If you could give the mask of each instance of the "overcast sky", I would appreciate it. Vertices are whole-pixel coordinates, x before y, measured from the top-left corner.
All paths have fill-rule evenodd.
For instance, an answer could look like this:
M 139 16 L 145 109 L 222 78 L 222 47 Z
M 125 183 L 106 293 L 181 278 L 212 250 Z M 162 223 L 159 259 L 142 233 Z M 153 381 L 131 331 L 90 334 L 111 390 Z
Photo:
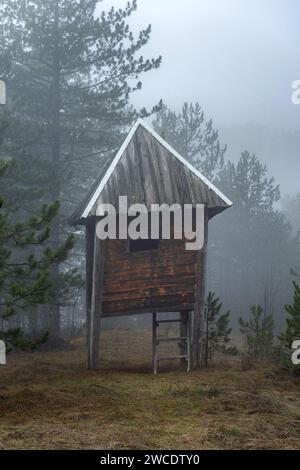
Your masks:
M 153 29 L 151 41 L 143 50 L 144 55 L 152 56 L 163 55 L 163 63 L 160 70 L 149 73 L 142 77 L 143 90 L 132 98 L 134 105 L 151 107 L 161 98 L 170 106 L 178 109 L 184 101 L 199 101 L 206 113 L 207 117 L 212 117 L 217 125 L 226 126 L 255 122 L 272 127 L 279 127 L 283 129 L 300 129 L 300 106 L 293 105 L 291 101 L 291 84 L 293 80 L 300 79 L 300 0 L 138 0 L 138 9 L 130 21 L 133 30 L 137 31 L 151 23 Z M 105 9 L 112 3 L 117 7 L 125 5 L 127 0 L 104 0 L 100 6 Z

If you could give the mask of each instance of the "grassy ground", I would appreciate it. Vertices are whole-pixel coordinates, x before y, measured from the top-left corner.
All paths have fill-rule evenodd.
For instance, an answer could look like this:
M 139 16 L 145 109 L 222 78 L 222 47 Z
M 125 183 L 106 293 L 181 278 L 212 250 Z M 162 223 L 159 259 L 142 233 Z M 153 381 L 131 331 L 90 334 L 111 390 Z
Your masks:
M 73 350 L 10 356 L 7 366 L 0 366 L 0 449 L 206 449 L 300 449 L 300 382 L 286 373 L 266 364 L 244 371 L 239 358 L 232 362 L 220 362 L 206 370 L 187 374 L 174 364 L 166 364 L 163 371 L 156 376 L 151 375 L 151 362 L 150 336 L 144 332 L 129 333 L 125 332 L 104 333 L 102 348 L 103 366 L 100 372 L 90 372 L 85 369 L 84 341 L 75 342 Z

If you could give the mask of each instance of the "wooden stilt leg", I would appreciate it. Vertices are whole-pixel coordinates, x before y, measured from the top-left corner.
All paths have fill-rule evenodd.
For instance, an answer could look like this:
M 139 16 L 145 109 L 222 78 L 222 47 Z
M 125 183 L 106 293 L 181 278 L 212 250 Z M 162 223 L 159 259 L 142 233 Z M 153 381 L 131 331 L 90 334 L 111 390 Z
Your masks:
M 88 368 L 95 370 L 99 368 L 99 355 L 100 335 L 102 308 L 102 299 L 104 279 L 105 249 L 106 242 L 95 237 L 94 253 L 93 274 L 91 309 L 91 313 L 89 337 L 88 364 Z
M 87 221 L 85 229 L 85 241 L 86 263 L 86 327 L 87 349 L 88 355 L 87 362 L 87 366 L 89 369 L 89 361 L 90 341 L 91 319 L 92 290 L 93 284 L 93 272 L 94 252 L 95 230 L 95 219 L 90 217 Z
M 157 336 L 156 331 L 157 325 L 156 312 L 153 313 L 152 332 L 152 348 L 153 368 L 153 373 L 156 374 L 157 374 Z
M 180 313 L 180 338 L 187 338 L 187 322 L 188 312 L 184 311 Z M 179 344 L 180 354 L 182 356 L 187 354 L 187 341 L 185 340 L 180 340 Z M 187 367 L 187 359 L 183 357 L 180 361 L 180 362 L 183 367 Z
M 208 216 L 206 212 L 205 219 L 205 232 L 204 245 L 202 249 L 198 254 L 198 258 L 196 270 L 196 297 L 193 318 L 193 328 L 192 351 L 192 368 L 194 369 L 202 366 L 203 356 L 204 333 L 204 316 L 205 294 L 205 283 L 206 267 L 207 251 L 208 229 Z
M 187 312 L 187 372 L 190 372 L 191 368 L 191 312 Z

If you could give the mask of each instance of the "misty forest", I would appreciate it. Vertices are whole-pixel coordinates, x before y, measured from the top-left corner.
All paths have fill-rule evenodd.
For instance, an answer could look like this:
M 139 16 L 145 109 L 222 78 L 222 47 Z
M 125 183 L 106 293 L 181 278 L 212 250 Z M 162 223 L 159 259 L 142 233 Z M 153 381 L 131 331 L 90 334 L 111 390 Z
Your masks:
M 0 9 L 0 339 L 3 350 L 0 354 L 0 449 L 300 449 L 300 364 L 291 360 L 295 341 L 300 338 L 300 190 L 299 186 L 300 108 L 291 102 L 291 80 L 299 78 L 299 65 L 292 67 L 290 45 L 299 33 L 294 17 L 300 12 L 298 3 L 288 0 L 286 10 L 276 2 L 239 2 L 235 0 L 209 1 L 79 0 L 2 0 Z M 185 252 L 178 240 L 159 240 L 159 251 L 117 240 L 100 241 L 94 236 L 96 218 L 90 203 L 101 186 L 104 203 L 122 192 L 141 204 L 152 196 L 151 180 L 158 195 L 166 194 L 174 202 L 195 197 L 198 203 L 207 205 L 206 245 L 199 253 Z M 258 20 L 268 10 L 268 26 Z M 144 200 L 137 200 L 139 191 L 146 195 Z M 282 75 L 272 82 L 271 73 Z M 283 62 L 290 71 L 280 71 Z

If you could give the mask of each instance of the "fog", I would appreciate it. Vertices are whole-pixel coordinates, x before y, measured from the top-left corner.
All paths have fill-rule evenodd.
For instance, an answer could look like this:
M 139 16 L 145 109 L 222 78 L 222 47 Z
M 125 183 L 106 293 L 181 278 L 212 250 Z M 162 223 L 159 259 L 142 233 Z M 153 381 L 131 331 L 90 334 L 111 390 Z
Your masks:
M 283 194 L 298 192 L 297 174 L 300 169 L 298 150 L 300 143 L 300 107 L 291 103 L 291 82 L 300 78 L 300 30 L 299 26 L 300 4 L 297 0 L 282 1 L 278 0 L 251 1 L 239 0 L 139 0 L 137 10 L 130 20 L 133 30 L 138 31 L 150 23 L 152 27 L 151 39 L 143 51 L 146 56 L 162 55 L 163 60 L 161 68 L 141 77 L 143 84 L 142 91 L 133 95 L 132 103 L 138 107 L 146 106 L 150 107 L 161 99 L 172 109 L 179 110 L 184 101 L 192 102 L 199 101 L 207 117 L 211 117 L 219 130 L 222 141 L 228 145 L 227 158 L 238 160 L 240 152 L 246 148 L 268 164 L 271 173 L 280 183 Z M 274 143 L 277 129 L 279 139 L 286 143 L 279 148 Z M 99 11 L 112 4 L 111 0 L 104 0 L 99 6 Z M 115 7 L 124 6 L 127 0 L 113 1 Z M 292 175 L 288 167 L 294 167 Z
M 298 60 L 300 49 L 300 30 L 299 26 L 300 6 L 298 0 L 289 0 L 283 3 L 277 0 L 256 0 L 249 2 L 238 0 L 188 0 L 184 1 L 164 0 L 144 0 L 139 2 L 138 10 L 132 18 L 131 23 L 136 31 L 150 22 L 153 31 L 151 40 L 144 51 L 150 55 L 162 54 L 163 58 L 162 67 L 143 79 L 143 91 L 133 99 L 136 105 L 146 104 L 150 105 L 162 97 L 171 107 L 180 107 L 183 101 L 199 101 L 216 122 L 223 126 L 254 121 L 264 125 L 294 129 L 300 129 L 300 109 L 295 109 L 291 102 L 291 82 L 300 77 L 300 64 Z M 115 6 L 126 4 L 126 0 L 113 1 Z M 112 2 L 105 0 L 100 7 Z
M 8 0 L 1 0 L 0 10 L 0 450 L 37 449 L 95 450 L 95 462 L 133 467 L 136 462 L 166 463 L 200 463 L 196 449 L 300 449 L 300 181 L 300 0 Z M 143 448 L 136 459 L 125 451 Z M 193 449 L 193 455 L 179 454 L 176 449 Z
M 300 193 L 299 186 L 300 106 L 292 103 L 292 82 L 300 80 L 299 45 L 299 21 L 300 5 L 298 1 L 259 0 L 137 0 L 137 10 L 135 1 L 115 0 L 98 0 L 31 0 L 23 3 L 5 0 L 0 9 L 0 78 L 6 86 L 7 93 L 0 113 L 0 159 L 1 197 L 5 202 L 5 219 L 17 225 L 6 226 L 0 250 L 5 268 L 0 269 L 0 297 L 8 296 L 2 307 L 0 331 L 24 331 L 35 340 L 41 332 L 49 332 L 53 346 L 58 345 L 63 337 L 81 335 L 89 330 L 89 308 L 85 298 L 86 286 L 91 304 L 101 310 L 105 301 L 91 299 L 94 273 L 113 278 L 113 284 L 107 292 L 119 301 L 111 307 L 115 316 L 104 326 L 121 328 L 120 306 L 130 313 L 131 319 L 124 319 L 124 325 L 150 326 L 151 318 L 131 314 L 145 310 L 146 300 L 164 295 L 170 308 L 178 307 L 177 299 L 182 287 L 173 286 L 173 264 L 170 272 L 172 293 L 168 293 L 155 284 L 140 297 L 140 279 L 145 286 L 156 277 L 141 265 L 137 280 L 126 265 L 127 245 L 117 252 L 122 281 L 108 271 L 100 272 L 87 253 L 97 253 L 85 240 L 83 224 L 87 223 L 87 235 L 92 239 L 89 226 L 96 209 L 95 188 L 105 185 L 115 168 L 109 165 L 137 117 L 144 117 L 161 136 L 233 202 L 233 207 L 218 215 L 220 202 L 214 202 L 209 215 L 217 215 L 209 224 L 206 294 L 214 292 L 230 315 L 230 323 L 239 334 L 239 319 L 256 313 L 272 320 L 276 334 L 284 330 L 286 317 L 285 305 L 291 302 L 294 281 L 300 274 Z M 148 185 L 145 176 L 150 167 L 148 159 L 160 154 L 138 140 L 137 153 L 144 171 L 135 171 L 133 158 L 128 167 L 129 185 L 125 176 L 111 179 L 112 193 L 123 195 L 124 187 L 139 203 L 144 200 L 143 190 L 134 192 L 134 179 L 142 187 Z M 165 172 L 156 165 L 154 186 L 174 196 L 170 176 L 179 170 L 171 157 Z M 14 281 L 18 276 L 21 294 L 27 299 L 26 287 L 33 290 L 32 300 L 20 305 Z M 182 201 L 186 199 L 188 178 L 181 178 L 178 189 Z M 36 234 L 32 232 L 32 218 L 41 212 L 45 227 L 36 222 Z M 188 295 L 197 291 L 192 274 L 186 283 Z M 42 284 L 35 294 L 32 270 Z M 210 196 L 201 194 L 196 200 L 210 205 Z M 174 248 L 174 266 L 189 266 L 188 261 L 178 262 Z M 15 239 L 15 233 L 30 231 L 28 236 Z M 10 255 L 19 261 L 17 266 L 7 261 Z M 157 251 L 148 258 L 160 257 L 163 252 Z M 129 259 L 134 268 L 138 264 L 134 256 Z M 158 243 L 148 251 L 161 250 Z M 15 301 L 20 312 L 10 307 Z M 18 270 L 25 264 L 29 271 Z M 82 215 L 87 212 L 89 223 Z

